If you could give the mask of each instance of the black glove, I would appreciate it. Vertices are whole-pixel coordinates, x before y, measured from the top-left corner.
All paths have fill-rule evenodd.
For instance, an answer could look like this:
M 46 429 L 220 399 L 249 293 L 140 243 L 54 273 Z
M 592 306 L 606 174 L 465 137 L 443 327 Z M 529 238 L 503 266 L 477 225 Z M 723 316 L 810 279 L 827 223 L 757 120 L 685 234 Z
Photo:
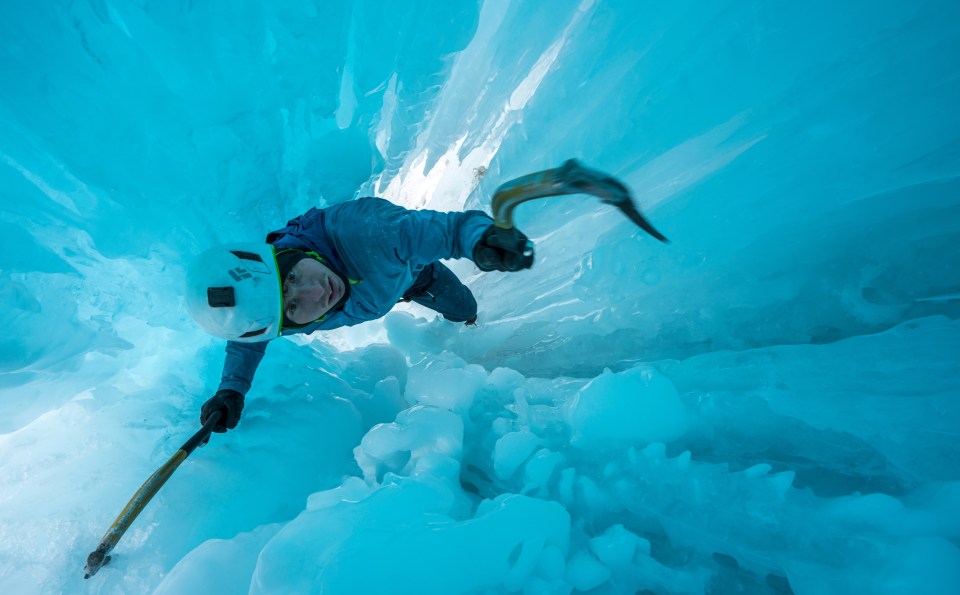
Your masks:
M 213 429 L 214 432 L 223 433 L 230 429 L 234 429 L 238 424 L 244 404 L 244 397 L 237 391 L 226 389 L 219 391 L 211 398 L 206 401 L 201 408 L 200 419 L 201 426 L 217 411 L 221 412 L 221 417 Z
M 517 228 L 504 229 L 491 225 L 485 232 L 474 248 L 473 259 L 477 266 L 484 271 L 490 271 L 495 270 L 507 272 L 513 272 L 532 267 L 534 258 L 532 242 L 521 232 Z

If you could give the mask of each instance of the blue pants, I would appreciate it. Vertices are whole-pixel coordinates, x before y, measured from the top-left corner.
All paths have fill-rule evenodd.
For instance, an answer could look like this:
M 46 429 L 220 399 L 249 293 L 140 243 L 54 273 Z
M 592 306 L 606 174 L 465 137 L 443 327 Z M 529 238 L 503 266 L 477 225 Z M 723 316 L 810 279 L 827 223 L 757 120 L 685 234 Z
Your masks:
M 403 301 L 412 301 L 440 313 L 446 319 L 455 322 L 466 322 L 477 315 L 477 303 L 472 293 L 456 276 L 449 268 L 439 262 L 435 262 L 422 269 L 413 285 L 403 294 Z

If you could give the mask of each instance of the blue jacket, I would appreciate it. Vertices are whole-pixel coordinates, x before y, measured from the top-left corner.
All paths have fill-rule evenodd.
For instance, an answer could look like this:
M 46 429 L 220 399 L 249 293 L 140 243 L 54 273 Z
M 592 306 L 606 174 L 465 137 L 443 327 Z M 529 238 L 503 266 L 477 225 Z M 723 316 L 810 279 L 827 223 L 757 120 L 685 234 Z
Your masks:
M 334 329 L 380 318 L 387 314 L 411 285 L 425 266 L 442 259 L 472 257 L 473 249 L 483 233 L 492 223 L 492 219 L 481 211 L 447 213 L 428 210 L 408 210 L 380 198 L 366 197 L 321 209 L 314 208 L 289 222 L 286 227 L 269 234 L 266 240 L 278 249 L 298 249 L 318 252 L 336 270 L 351 281 L 349 296 L 342 309 L 329 315 L 322 321 L 299 329 L 283 330 L 284 335 Z M 246 395 L 269 342 L 243 343 L 230 341 L 227 346 L 220 389 L 231 389 Z

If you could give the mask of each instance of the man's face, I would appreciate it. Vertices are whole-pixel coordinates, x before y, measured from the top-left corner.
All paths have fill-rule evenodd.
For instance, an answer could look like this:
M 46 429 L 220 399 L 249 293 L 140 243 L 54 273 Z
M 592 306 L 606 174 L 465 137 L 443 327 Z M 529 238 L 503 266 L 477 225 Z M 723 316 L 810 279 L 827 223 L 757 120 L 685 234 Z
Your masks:
M 283 307 L 286 317 L 297 324 L 307 324 L 319 318 L 329 311 L 344 296 L 345 289 L 343 281 L 325 265 L 312 258 L 303 258 L 292 267 L 283 283 Z

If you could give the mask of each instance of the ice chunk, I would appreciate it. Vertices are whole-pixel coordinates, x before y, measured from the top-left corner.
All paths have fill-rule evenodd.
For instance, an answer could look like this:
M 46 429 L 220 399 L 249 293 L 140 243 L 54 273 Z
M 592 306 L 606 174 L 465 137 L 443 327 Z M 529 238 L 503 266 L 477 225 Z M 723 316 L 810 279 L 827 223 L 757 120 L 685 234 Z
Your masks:
M 542 551 L 536 571 L 537 575 L 549 581 L 554 581 L 562 578 L 566 567 L 566 563 L 564 553 L 559 547 L 553 546 L 546 546 Z
M 358 477 L 349 477 L 339 486 L 333 489 L 315 493 L 310 495 L 307 500 L 306 510 L 309 511 L 333 507 L 342 502 L 356 502 L 365 498 L 371 494 L 371 487 Z
M 649 552 L 649 543 L 626 529 L 620 523 L 610 527 L 599 536 L 592 538 L 589 542 L 589 547 L 599 560 L 611 568 L 629 565 L 638 549 L 645 553 Z
M 467 411 L 473 403 L 475 396 L 481 388 L 485 386 L 488 373 L 479 365 L 464 365 L 462 361 L 453 359 L 447 362 L 436 362 L 428 366 L 416 366 L 410 372 L 406 394 L 409 401 L 443 408 L 460 413 Z
M 392 312 L 382 319 L 390 344 L 411 356 L 418 356 L 428 353 L 438 353 L 443 351 L 447 342 L 460 330 L 460 326 L 431 315 L 430 320 L 414 316 L 406 312 Z
M 576 485 L 581 504 L 591 509 L 598 510 L 605 510 L 609 502 L 608 492 L 588 475 L 580 475 L 576 481 Z
M 244 593 L 248 591 L 259 554 L 264 545 L 280 531 L 282 524 L 273 524 L 260 527 L 250 533 L 243 533 L 227 540 L 219 539 L 207 540 L 184 556 L 170 571 L 153 592 L 156 595 L 178 595 L 194 593 Z
M 362 439 L 354 454 L 357 462 L 368 481 L 380 481 L 386 472 L 409 473 L 415 466 L 419 458 L 430 453 L 460 459 L 463 442 L 463 421 L 461 417 L 444 409 L 419 405 L 399 413 L 395 422 L 375 426 Z
M 503 392 L 513 390 L 522 386 L 526 379 L 518 371 L 508 368 L 498 367 L 491 372 L 488 379 L 489 384 Z
M 568 418 L 573 434 L 570 442 L 580 448 L 598 448 L 623 446 L 673 440 L 681 436 L 688 428 L 688 419 L 675 388 L 663 375 L 650 368 L 636 367 L 624 372 L 615 374 L 607 370 L 584 387 L 568 407 Z
M 576 589 L 582 591 L 587 591 L 599 587 L 611 578 L 611 570 L 588 552 L 581 551 L 573 555 L 567 564 L 565 578 L 568 583 Z
M 756 478 L 764 476 L 769 473 L 771 469 L 771 465 L 763 463 L 755 465 L 743 471 L 745 476 L 751 478 Z
M 556 575 L 568 550 L 570 525 L 569 514 L 557 503 L 514 495 L 502 496 L 478 509 L 475 518 L 457 522 L 444 513 L 431 488 L 417 481 L 404 479 L 378 490 L 366 500 L 302 514 L 273 538 L 263 550 L 250 592 L 254 594 L 296 591 L 371 593 L 401 587 L 404 592 L 444 595 L 451 593 L 520 590 L 530 579 L 546 573 L 548 579 Z
M 566 460 L 563 454 L 546 449 L 541 449 L 533 455 L 524 467 L 524 479 L 525 485 L 544 489 L 555 474 L 557 470 Z
M 508 433 L 497 440 L 495 446 L 493 455 L 495 474 L 501 479 L 509 479 L 516 471 L 530 456 L 541 443 L 540 438 L 531 432 L 525 430 L 521 431 Z

